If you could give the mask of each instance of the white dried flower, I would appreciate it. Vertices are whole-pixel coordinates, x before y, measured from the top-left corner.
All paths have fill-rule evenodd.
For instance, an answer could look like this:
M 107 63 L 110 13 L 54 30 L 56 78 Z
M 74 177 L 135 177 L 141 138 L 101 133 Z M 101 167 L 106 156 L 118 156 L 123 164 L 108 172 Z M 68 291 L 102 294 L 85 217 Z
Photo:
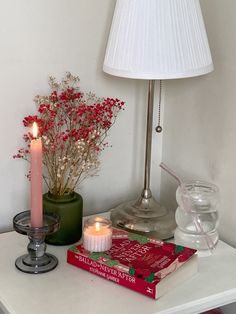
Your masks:
M 103 147 L 103 142 L 107 134 L 107 130 L 100 121 L 93 121 L 93 116 L 99 114 L 99 117 L 103 115 L 109 120 L 106 107 L 103 111 L 102 103 L 106 101 L 109 103 L 111 99 L 105 99 L 99 98 L 93 93 L 83 94 L 78 85 L 79 77 L 67 72 L 62 80 L 59 82 L 52 76 L 49 77 L 49 83 L 51 90 L 49 94 L 41 96 L 37 95 L 34 100 L 36 105 L 40 107 L 38 116 L 42 121 L 44 153 L 43 161 L 45 166 L 44 170 L 47 171 L 45 178 L 51 193 L 61 195 L 67 191 L 73 191 L 80 182 L 89 175 L 93 175 L 97 170 L 99 163 L 98 158 Z M 110 110 L 114 110 L 114 115 L 110 122 L 113 124 L 118 111 L 119 106 L 115 106 Z

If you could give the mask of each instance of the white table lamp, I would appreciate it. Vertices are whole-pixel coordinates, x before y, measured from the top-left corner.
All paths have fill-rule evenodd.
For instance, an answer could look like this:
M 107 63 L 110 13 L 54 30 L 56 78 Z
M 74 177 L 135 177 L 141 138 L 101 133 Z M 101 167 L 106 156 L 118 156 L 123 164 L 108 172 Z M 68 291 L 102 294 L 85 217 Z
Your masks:
M 199 0 L 117 0 L 104 61 L 103 70 L 109 74 L 125 78 L 149 80 L 147 125 L 144 187 L 141 195 L 137 200 L 122 204 L 112 210 L 111 216 L 113 224 L 149 236 L 165 239 L 172 237 L 175 226 L 174 216 L 172 212 L 164 208 L 153 198 L 150 187 L 150 174 L 151 152 L 154 88 L 155 80 L 184 78 L 202 75 L 213 71 L 213 65 L 202 15 Z

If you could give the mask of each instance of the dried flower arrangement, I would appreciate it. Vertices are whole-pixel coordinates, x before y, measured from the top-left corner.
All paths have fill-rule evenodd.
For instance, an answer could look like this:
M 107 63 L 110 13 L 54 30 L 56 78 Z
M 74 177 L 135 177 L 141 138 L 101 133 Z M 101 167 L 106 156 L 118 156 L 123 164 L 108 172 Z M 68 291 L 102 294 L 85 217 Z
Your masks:
M 94 94 L 90 93 L 86 94 L 80 91 L 79 82 L 79 78 L 70 73 L 66 73 L 65 77 L 58 83 L 55 78 L 49 77 L 50 94 L 45 96 L 35 96 L 35 102 L 38 107 L 38 114 L 33 116 L 26 116 L 23 121 L 24 126 L 28 128 L 32 126 L 33 122 L 37 122 L 42 140 L 43 146 L 44 179 L 51 194 L 58 195 L 62 195 L 73 192 L 80 182 L 87 177 L 96 174 L 99 167 L 99 158 L 101 151 L 108 145 L 105 141 L 109 130 L 114 123 L 119 112 L 124 107 L 124 103 L 118 99 L 108 98 L 97 98 Z M 30 143 L 32 139 L 32 132 L 27 132 L 23 137 L 27 147 L 19 149 L 17 154 L 13 157 L 28 160 Z M 30 172 L 28 176 L 30 179 Z

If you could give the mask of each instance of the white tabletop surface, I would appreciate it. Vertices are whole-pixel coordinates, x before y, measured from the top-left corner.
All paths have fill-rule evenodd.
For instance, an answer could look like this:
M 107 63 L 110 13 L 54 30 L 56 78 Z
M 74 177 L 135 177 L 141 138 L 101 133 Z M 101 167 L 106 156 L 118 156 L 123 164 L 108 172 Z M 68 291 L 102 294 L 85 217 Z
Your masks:
M 0 235 L 0 312 L 15 314 L 39 314 L 43 313 L 52 314 L 119 314 L 168 314 L 172 313 L 183 314 L 199 313 L 205 310 L 236 301 L 236 250 L 220 241 L 212 256 L 199 258 L 199 272 L 192 278 L 166 294 L 158 300 L 154 300 L 133 291 L 101 278 L 74 266 L 67 264 L 66 259 L 66 253 L 67 247 L 48 246 L 47 251 L 57 256 L 59 260 L 59 266 L 54 270 L 45 274 L 35 275 L 26 274 L 16 269 L 14 264 L 16 258 L 25 253 L 28 240 L 26 236 L 20 235 L 15 232 L 1 233 Z

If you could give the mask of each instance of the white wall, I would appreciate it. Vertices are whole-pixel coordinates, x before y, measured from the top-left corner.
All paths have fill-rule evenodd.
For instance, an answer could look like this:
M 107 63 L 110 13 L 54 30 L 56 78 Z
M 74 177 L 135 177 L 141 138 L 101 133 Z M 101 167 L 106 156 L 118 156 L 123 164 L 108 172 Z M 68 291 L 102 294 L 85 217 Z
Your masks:
M 236 181 L 236 91 L 236 45 L 235 36 L 236 22 L 235 18 L 236 6 L 236 0 L 208 0 L 201 1 L 215 68 L 214 72 L 202 77 L 173 81 L 169 81 L 166 86 L 165 129 L 163 137 L 163 159 L 185 179 L 203 179 L 214 183 L 219 186 L 221 194 L 220 219 L 220 225 L 219 229 L 221 237 L 236 247 L 236 235 L 235 231 L 236 221 L 236 195 L 235 191 Z M 175 195 L 176 184 L 168 175 L 162 174 L 162 199 L 164 203 L 172 208 L 176 208 Z
M 114 0 L 42 0 L 38 1 L 18 0 L 0 1 L 0 114 L 1 118 L 0 129 L 0 141 L 1 145 L 0 166 L 1 207 L 0 212 L 0 232 L 8 229 L 11 225 L 14 214 L 29 208 L 29 184 L 24 176 L 27 165 L 23 161 L 13 160 L 12 156 L 23 143 L 21 139 L 24 129 L 21 125 L 22 118 L 27 115 L 36 113 L 32 99 L 37 93 L 42 94 L 48 91 L 47 79 L 50 74 L 59 78 L 68 70 L 81 77 L 81 85 L 84 91 L 92 91 L 101 96 L 117 97 L 127 102 L 126 110 L 122 112 L 110 134 L 109 142 L 113 147 L 104 151 L 102 158 L 102 168 L 99 177 L 88 179 L 79 189 L 84 198 L 85 206 L 85 214 L 104 211 L 124 200 L 132 199 L 138 195 L 142 187 L 143 175 L 144 146 L 145 128 L 146 83 L 142 81 L 136 81 L 112 77 L 104 74 L 102 70 L 102 65 L 105 48 L 115 2 Z M 153 191 L 159 193 L 158 159 L 154 159 L 153 172 Z M 160 156 L 160 151 L 155 143 L 155 156 Z

